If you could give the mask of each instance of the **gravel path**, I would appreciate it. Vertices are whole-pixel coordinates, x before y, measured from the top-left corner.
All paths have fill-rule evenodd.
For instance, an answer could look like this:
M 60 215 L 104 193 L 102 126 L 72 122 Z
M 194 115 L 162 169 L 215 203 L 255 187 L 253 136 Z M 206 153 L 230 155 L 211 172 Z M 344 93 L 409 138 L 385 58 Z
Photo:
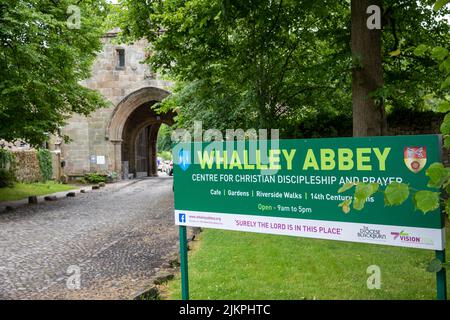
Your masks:
M 0 299 L 128 299 L 151 284 L 153 276 L 163 267 L 168 267 L 167 262 L 178 250 L 178 233 L 173 221 L 173 208 L 172 177 L 163 177 L 145 179 L 121 188 L 112 186 L 107 189 L 80 194 L 75 198 L 62 199 L 54 202 L 22 207 L 11 213 L 0 213 Z

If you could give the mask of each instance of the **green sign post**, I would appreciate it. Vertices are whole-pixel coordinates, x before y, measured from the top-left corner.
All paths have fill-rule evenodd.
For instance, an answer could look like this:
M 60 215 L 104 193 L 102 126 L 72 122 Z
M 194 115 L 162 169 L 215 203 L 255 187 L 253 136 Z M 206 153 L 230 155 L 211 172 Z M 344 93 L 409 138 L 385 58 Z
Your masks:
M 186 226 L 200 227 L 325 239 L 387 245 L 435 250 L 438 259 L 445 260 L 445 234 L 443 214 L 440 208 L 426 214 L 415 209 L 413 202 L 408 200 L 400 206 L 392 207 L 385 206 L 382 192 L 366 198 L 364 211 L 352 210 L 346 215 L 338 205 L 353 197 L 351 192 L 338 193 L 338 189 L 348 182 L 378 183 L 382 187 L 394 182 L 408 183 L 411 188 L 419 190 L 427 189 L 428 180 L 424 172 L 430 164 L 441 161 L 441 148 L 440 137 L 436 135 L 411 136 L 293 140 L 216 142 L 204 143 L 179 143 L 173 149 L 174 161 L 175 220 L 180 227 L 180 236 L 183 288 L 183 297 L 188 298 L 187 279 Z M 445 269 L 437 274 L 439 299 L 446 298 Z

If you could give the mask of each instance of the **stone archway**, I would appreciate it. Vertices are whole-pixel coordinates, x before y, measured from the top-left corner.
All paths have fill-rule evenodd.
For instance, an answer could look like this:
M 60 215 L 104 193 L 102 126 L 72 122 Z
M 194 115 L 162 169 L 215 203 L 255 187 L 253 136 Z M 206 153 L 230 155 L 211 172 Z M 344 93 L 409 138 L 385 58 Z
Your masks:
M 118 104 L 113 113 L 106 134 L 108 140 L 112 143 L 114 150 L 114 171 L 123 173 L 127 179 L 128 173 L 132 173 L 136 176 L 153 176 L 157 175 L 156 155 L 156 149 L 157 135 L 161 124 L 173 125 L 174 113 L 157 114 L 152 108 L 154 104 L 161 101 L 170 94 L 168 91 L 153 87 L 147 87 L 138 90 L 132 93 L 125 98 Z

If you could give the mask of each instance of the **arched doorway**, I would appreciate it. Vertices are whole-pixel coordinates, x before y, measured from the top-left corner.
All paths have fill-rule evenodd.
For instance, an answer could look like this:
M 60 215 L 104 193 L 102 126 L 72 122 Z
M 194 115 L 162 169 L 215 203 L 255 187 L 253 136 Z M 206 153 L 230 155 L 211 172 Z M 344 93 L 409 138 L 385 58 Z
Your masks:
M 160 101 L 169 95 L 169 92 L 158 88 L 151 87 L 141 89 L 127 96 L 116 108 L 113 114 L 107 133 L 110 140 L 114 147 L 115 163 L 116 172 L 121 172 L 126 179 L 130 173 L 135 177 L 153 176 L 157 175 L 156 154 L 156 145 L 158 132 L 161 124 L 173 125 L 174 113 L 157 114 L 152 108 L 154 104 Z

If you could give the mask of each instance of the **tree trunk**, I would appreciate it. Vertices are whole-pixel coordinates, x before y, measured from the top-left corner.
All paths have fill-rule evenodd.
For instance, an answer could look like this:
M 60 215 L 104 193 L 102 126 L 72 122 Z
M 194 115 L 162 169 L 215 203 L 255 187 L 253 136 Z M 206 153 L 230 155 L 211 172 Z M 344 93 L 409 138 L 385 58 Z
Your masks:
M 353 60 L 352 83 L 353 119 L 353 136 L 376 136 L 386 134 L 386 128 L 387 126 L 384 105 L 382 102 L 376 103 L 370 94 L 383 86 L 383 74 L 381 54 L 381 30 L 376 29 L 370 30 L 367 26 L 367 20 L 371 14 L 367 14 L 367 8 L 371 5 L 378 5 L 381 9 L 381 0 L 351 0 L 351 7 L 352 29 L 351 43 Z

